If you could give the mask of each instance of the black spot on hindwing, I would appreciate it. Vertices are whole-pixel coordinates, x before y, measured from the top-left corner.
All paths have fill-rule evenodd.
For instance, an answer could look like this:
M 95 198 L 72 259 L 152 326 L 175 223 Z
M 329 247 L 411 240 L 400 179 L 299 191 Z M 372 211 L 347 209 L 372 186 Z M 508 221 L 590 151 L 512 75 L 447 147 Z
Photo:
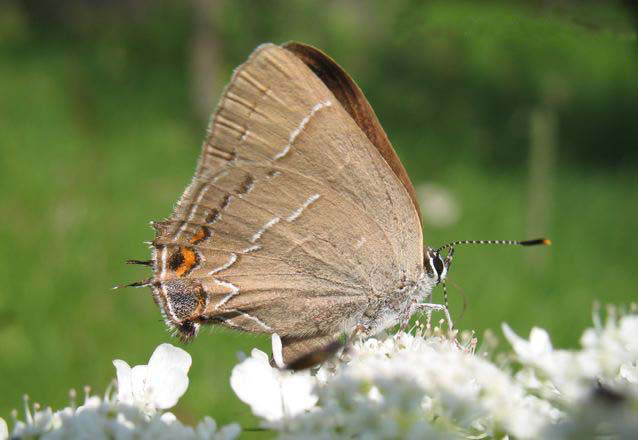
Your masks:
M 171 256 L 168 261 L 168 265 L 171 270 L 175 271 L 181 266 L 184 261 L 184 256 L 179 250 L 172 255 Z

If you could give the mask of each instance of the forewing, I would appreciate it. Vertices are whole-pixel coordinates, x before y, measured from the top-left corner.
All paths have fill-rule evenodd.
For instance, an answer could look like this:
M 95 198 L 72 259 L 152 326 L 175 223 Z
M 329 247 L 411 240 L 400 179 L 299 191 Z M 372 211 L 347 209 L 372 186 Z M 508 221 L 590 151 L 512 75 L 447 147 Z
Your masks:
M 308 45 L 296 42 L 291 42 L 284 45 L 286 49 L 292 52 L 309 67 L 312 71 L 336 97 L 339 102 L 376 148 L 401 182 L 408 193 L 420 218 L 420 210 L 415 190 L 405 169 L 399 159 L 376 115 L 360 88 L 344 70 L 330 57 L 318 49 Z
M 235 72 L 210 125 L 195 176 L 169 220 L 156 224 L 153 289 L 169 324 L 190 332 L 189 323 L 215 322 L 249 331 L 276 332 L 285 337 L 306 337 L 336 334 L 356 322 L 371 301 L 382 301 L 384 295 L 416 279 L 422 268 L 422 239 L 418 214 L 404 186 L 375 147 L 321 80 L 295 55 L 280 47 L 268 44 L 259 47 Z

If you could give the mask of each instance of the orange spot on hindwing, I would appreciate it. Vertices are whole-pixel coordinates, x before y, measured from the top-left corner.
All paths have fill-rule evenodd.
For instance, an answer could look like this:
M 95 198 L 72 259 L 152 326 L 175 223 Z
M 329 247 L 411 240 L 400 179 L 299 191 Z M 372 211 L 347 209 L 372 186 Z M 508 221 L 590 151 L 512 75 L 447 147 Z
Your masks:
M 205 226 L 200 226 L 195 233 L 189 241 L 192 244 L 196 244 L 204 240 L 210 236 L 210 230 Z
M 199 262 L 199 258 L 197 254 L 193 249 L 186 247 L 181 246 L 179 250 L 172 255 L 169 260 L 169 265 L 170 269 L 174 270 L 177 277 L 182 277 L 189 273 Z

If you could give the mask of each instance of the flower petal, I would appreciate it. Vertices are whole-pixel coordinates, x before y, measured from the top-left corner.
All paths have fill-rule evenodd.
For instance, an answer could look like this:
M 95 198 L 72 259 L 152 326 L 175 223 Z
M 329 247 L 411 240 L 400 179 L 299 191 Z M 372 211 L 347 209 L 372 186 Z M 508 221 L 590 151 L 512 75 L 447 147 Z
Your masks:
M 197 425 L 195 428 L 195 432 L 199 438 L 213 438 L 213 437 L 217 431 L 217 425 L 214 419 L 206 415 Z
M 133 404 L 132 377 L 131 368 L 124 360 L 117 359 L 112 361 L 116 369 L 117 381 L 117 398 L 120 402 L 128 404 Z
M 541 328 L 537 327 L 533 327 L 530 333 L 530 346 L 533 355 L 539 355 L 549 353 L 551 353 L 553 349 L 549 335 L 547 331 Z
M 530 343 L 526 340 L 517 335 L 509 326 L 508 324 L 504 323 L 502 325 L 502 330 L 506 338 L 511 345 L 514 351 L 521 359 L 526 360 L 532 357 L 531 352 Z
M 158 346 L 153 353 L 148 363 L 150 376 L 157 374 L 161 375 L 164 371 L 167 371 L 173 369 L 180 371 L 184 374 L 187 374 L 192 362 L 191 356 L 184 350 L 167 343 L 165 343 Z
M 283 397 L 284 411 L 287 416 L 294 416 L 307 410 L 315 406 L 318 400 L 318 396 L 314 392 L 315 382 L 308 372 L 304 372 L 295 374 L 284 372 L 287 376 L 282 378 L 281 385 L 281 393 Z
M 240 400 L 249 405 L 253 413 L 270 421 L 275 421 L 283 418 L 283 412 L 282 397 L 279 382 L 272 367 L 268 364 L 268 357 L 261 351 L 253 349 L 252 356 L 234 367 L 232 371 L 230 382 L 232 388 Z
M 241 432 L 241 428 L 239 424 L 234 423 L 224 426 L 219 430 L 214 438 L 217 440 L 232 440 L 238 437 Z
M 8 435 L 9 435 L 8 431 L 8 427 L 6 421 L 2 418 L 0 416 L 0 440 L 3 440 L 8 439 Z
M 144 406 L 147 398 L 146 391 L 146 385 L 148 373 L 148 369 L 147 365 L 137 365 L 132 368 L 131 373 L 132 395 L 133 400 L 133 404 L 140 406 Z
M 149 361 L 146 385 L 147 397 L 155 408 L 165 409 L 170 408 L 176 404 L 179 399 L 185 392 L 188 387 L 189 381 L 187 374 L 192 362 L 191 356 L 184 350 L 166 343 L 158 346 L 153 353 Z
M 160 417 L 160 418 L 163 422 L 167 424 L 171 424 L 177 421 L 177 419 L 175 415 L 173 413 L 169 412 L 164 412 Z
M 629 363 L 620 366 L 619 372 L 618 376 L 623 379 L 632 384 L 638 384 L 638 365 Z
M 150 375 L 147 384 L 147 390 L 153 405 L 157 408 L 166 409 L 173 407 L 179 399 L 187 390 L 189 382 L 188 376 L 182 371 L 177 369 L 169 369 L 161 375 L 157 373 Z
M 283 361 L 282 347 L 282 343 L 280 338 L 277 333 L 273 333 L 271 338 L 272 342 L 272 348 L 273 358 L 278 368 L 283 369 L 286 367 Z

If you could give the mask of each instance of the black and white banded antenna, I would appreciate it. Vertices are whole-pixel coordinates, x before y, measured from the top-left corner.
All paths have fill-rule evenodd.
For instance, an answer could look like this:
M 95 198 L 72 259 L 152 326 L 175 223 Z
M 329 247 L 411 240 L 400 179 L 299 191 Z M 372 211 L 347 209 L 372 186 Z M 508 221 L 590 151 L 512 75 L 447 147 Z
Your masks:
M 486 244 L 507 245 L 524 246 L 547 245 L 551 245 L 551 240 L 544 238 L 537 239 L 527 240 L 522 241 L 510 240 L 460 240 L 451 242 L 437 248 L 435 252 L 439 252 L 445 249 L 451 249 L 458 245 L 475 244 Z
M 551 240 L 544 238 L 537 239 L 527 240 L 522 241 L 510 240 L 460 240 L 451 242 L 437 248 L 434 251 L 438 258 L 442 250 L 448 249 L 448 253 L 443 261 L 443 265 L 447 271 L 450 267 L 452 262 L 455 246 L 471 244 L 482 244 L 507 245 L 522 246 L 551 245 Z M 443 285 L 444 303 L 445 310 L 449 309 L 447 286 L 445 278 L 441 281 Z M 449 320 L 450 329 L 452 329 L 451 321 Z

